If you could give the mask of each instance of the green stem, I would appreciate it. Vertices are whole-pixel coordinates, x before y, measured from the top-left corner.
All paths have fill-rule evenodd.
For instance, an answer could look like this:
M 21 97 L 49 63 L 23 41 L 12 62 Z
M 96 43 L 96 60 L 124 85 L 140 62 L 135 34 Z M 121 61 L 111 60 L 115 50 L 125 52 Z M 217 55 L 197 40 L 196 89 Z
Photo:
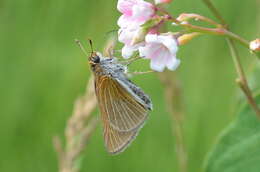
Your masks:
M 179 25 L 183 27 L 189 31 L 190 32 L 197 32 L 206 34 L 217 35 L 224 36 L 236 41 L 247 48 L 249 48 L 249 41 L 248 41 L 237 35 L 225 29 L 224 27 L 220 28 L 207 28 L 199 26 L 197 26 L 187 23 L 180 23 Z M 174 21 L 175 23 L 175 20 L 171 20 Z
M 224 19 L 219 12 L 211 2 L 210 0 L 203 0 L 203 1 L 206 5 L 211 11 L 218 20 L 219 18 L 219 22 L 220 21 L 222 25 L 226 25 L 226 23 Z
M 247 48 L 249 48 L 249 41 L 248 41 L 237 35 L 227 30 L 225 30 L 225 35 L 231 39 L 236 41 L 243 45 Z
M 242 45 L 246 47 L 247 48 L 249 48 L 249 41 L 248 41 L 241 37 L 229 31 L 223 27 L 221 28 L 209 28 L 193 25 L 189 23 L 182 23 L 175 19 L 169 16 L 167 20 L 169 20 L 173 22 L 178 24 L 179 26 L 184 27 L 187 31 L 192 32 L 197 32 L 207 34 L 214 35 L 218 35 L 227 37 L 232 39 L 238 42 Z
M 246 97 L 248 102 L 256 113 L 256 114 L 260 119 L 260 109 L 259 109 L 257 104 L 254 99 L 251 91 L 248 85 L 248 83 L 243 70 L 238 53 L 238 52 L 235 46 L 234 41 L 228 38 L 227 41 L 230 48 L 231 55 L 237 72 L 239 77 L 236 81 L 240 87 L 243 91 Z
M 171 16 L 170 15 L 170 14 L 163 11 L 160 11 L 165 13 L 163 14 L 166 14 L 165 18 L 166 22 L 167 20 L 175 23 L 180 26 L 184 28 L 189 32 L 196 32 L 213 35 L 218 35 L 227 37 L 238 42 L 242 45 L 248 49 L 249 49 L 249 41 L 248 41 L 236 34 L 232 32 L 231 32 L 227 29 L 227 25 L 224 20 L 220 15 L 216 8 L 213 6 L 209 0 L 203 0 L 208 6 L 220 21 L 221 21 L 222 25 L 221 25 L 222 27 L 213 28 L 209 28 L 193 25 L 192 24 L 178 21 L 177 19 Z M 260 53 L 255 51 L 251 51 L 257 56 L 260 57 Z M 204 16 L 200 16 L 200 18 L 202 17 Z M 206 21 L 205 19 L 204 21 Z M 212 5 L 209 5 L 210 4 Z
M 256 102 L 253 97 L 252 93 L 248 85 L 248 83 L 241 64 L 237 49 L 236 48 L 234 42 L 234 40 L 239 40 L 240 43 L 245 44 L 248 42 L 242 39 L 238 36 L 227 30 L 226 31 L 226 35 L 228 36 L 227 40 L 230 50 L 233 61 L 239 78 L 237 79 L 236 80 L 236 81 L 245 95 L 249 104 L 250 104 L 252 108 L 255 112 L 258 117 L 260 118 L 260 110 Z M 207 6 L 212 12 L 215 16 L 217 18 L 218 18 L 224 27 L 227 28 L 227 25 L 225 21 L 219 12 L 215 7 L 210 0 L 203 0 L 204 2 Z M 248 45 L 250 44 L 248 43 L 247 43 Z

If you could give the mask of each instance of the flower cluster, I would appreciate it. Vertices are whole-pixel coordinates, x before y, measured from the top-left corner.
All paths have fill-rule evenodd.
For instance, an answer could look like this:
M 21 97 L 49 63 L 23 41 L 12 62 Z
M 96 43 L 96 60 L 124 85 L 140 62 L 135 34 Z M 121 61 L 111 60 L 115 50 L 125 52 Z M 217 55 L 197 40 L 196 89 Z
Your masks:
M 122 49 L 122 56 L 125 58 L 130 58 L 135 51 L 139 51 L 140 56 L 151 60 L 151 65 L 150 65 L 152 69 L 160 72 L 167 68 L 171 70 L 175 70 L 178 66 L 180 64 L 180 60 L 176 58 L 176 54 L 178 49 L 178 41 L 172 34 L 168 33 L 160 33 L 159 29 L 162 23 L 160 20 L 154 25 L 150 27 L 145 27 L 146 23 L 150 21 L 156 21 L 161 17 L 156 14 L 158 8 L 154 4 L 147 2 L 143 0 L 118 0 L 117 8 L 122 14 L 118 20 L 118 24 L 120 27 L 118 34 L 119 34 L 118 39 L 125 45 Z M 168 3 L 172 0 L 155 0 L 155 4 L 164 3 Z

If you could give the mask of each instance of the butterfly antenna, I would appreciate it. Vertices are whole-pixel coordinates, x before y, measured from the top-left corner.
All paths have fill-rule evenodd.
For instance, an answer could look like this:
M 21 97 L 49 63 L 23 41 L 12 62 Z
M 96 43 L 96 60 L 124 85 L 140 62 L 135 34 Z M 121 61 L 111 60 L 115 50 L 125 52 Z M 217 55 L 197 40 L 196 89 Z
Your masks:
M 93 54 L 94 53 L 93 48 L 93 44 L 91 39 L 89 39 L 89 43 L 91 48 L 91 54 Z
M 87 57 L 90 55 L 88 54 L 83 46 L 79 40 L 75 39 L 75 41 L 83 52 Z M 93 52 L 92 46 L 91 44 L 92 54 Z

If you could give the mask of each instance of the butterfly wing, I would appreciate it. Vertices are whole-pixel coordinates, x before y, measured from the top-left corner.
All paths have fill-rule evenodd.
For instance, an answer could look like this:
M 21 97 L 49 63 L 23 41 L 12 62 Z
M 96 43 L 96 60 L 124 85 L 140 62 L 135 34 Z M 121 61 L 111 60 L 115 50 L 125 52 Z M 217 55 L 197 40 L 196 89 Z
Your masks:
M 110 125 L 107 116 L 103 115 L 102 118 L 104 126 L 104 132 L 103 134 L 106 148 L 108 152 L 112 154 L 116 154 L 122 152 L 134 139 L 138 133 L 138 130 L 134 131 L 125 132 L 121 132 L 116 130 L 112 127 Z
M 110 124 L 115 130 L 127 132 L 128 131 L 133 131 L 143 125 L 148 116 L 148 109 L 141 103 L 137 101 L 133 95 L 132 95 L 122 86 L 115 80 L 107 76 L 99 76 L 96 81 L 96 92 L 98 98 L 99 104 L 102 104 L 101 111 L 102 115 L 106 115 Z
M 96 93 L 98 99 L 99 105 L 101 112 L 104 129 L 104 138 L 106 147 L 109 153 L 118 153 L 124 150 L 128 146 L 138 133 L 138 130 L 142 125 L 147 117 L 148 113 L 147 112 L 148 110 L 140 103 L 118 83 L 110 77 L 106 76 L 97 76 L 95 81 L 95 85 Z

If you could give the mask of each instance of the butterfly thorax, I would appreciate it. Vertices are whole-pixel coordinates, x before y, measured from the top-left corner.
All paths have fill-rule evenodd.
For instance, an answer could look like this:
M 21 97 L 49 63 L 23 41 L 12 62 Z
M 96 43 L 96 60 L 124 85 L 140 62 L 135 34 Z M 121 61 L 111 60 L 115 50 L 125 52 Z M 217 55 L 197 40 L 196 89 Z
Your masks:
M 99 53 L 98 52 L 96 57 L 92 57 L 92 61 L 90 62 L 91 66 L 91 68 L 96 78 L 102 76 L 106 76 L 120 83 L 120 85 L 124 87 L 127 91 L 129 91 L 131 95 L 135 97 L 135 99 L 136 99 L 148 109 L 151 110 L 152 108 L 152 104 L 150 99 L 148 95 L 145 94 L 142 90 L 142 89 L 137 86 L 131 81 L 128 79 L 126 74 L 127 72 L 127 67 L 122 64 L 114 57 L 112 58 L 104 57 Z
M 102 75 L 114 77 L 126 77 L 125 75 L 127 70 L 126 66 L 123 65 L 119 63 L 117 59 L 115 57 L 111 58 L 107 57 L 101 57 L 103 56 L 99 53 L 95 53 L 96 55 L 91 57 L 90 60 L 90 62 L 91 68 L 95 75 Z

